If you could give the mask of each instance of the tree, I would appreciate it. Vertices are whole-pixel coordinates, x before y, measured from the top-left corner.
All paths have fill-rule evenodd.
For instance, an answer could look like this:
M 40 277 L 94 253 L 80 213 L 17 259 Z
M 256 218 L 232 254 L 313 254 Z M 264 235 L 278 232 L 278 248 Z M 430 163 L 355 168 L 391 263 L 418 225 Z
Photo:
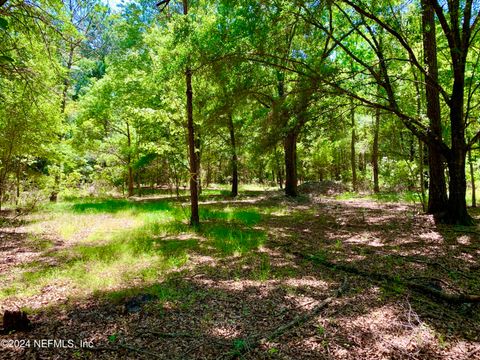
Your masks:
M 471 103 L 464 104 L 465 80 L 465 67 L 469 60 L 468 55 L 477 34 L 478 16 L 472 17 L 472 1 L 450 1 L 446 10 L 435 0 L 428 1 L 434 9 L 442 30 L 442 34 L 448 46 L 452 69 L 453 82 L 449 83 L 434 79 L 420 62 L 399 17 L 404 16 L 406 12 L 391 11 L 387 5 L 377 4 L 370 6 L 360 1 L 344 0 L 333 5 L 338 16 L 334 17 L 338 23 L 335 30 L 315 20 L 315 16 L 305 7 L 306 14 L 305 18 L 332 38 L 345 55 L 354 61 L 361 70 L 357 73 L 359 78 L 365 78 L 365 74 L 369 74 L 369 79 L 385 90 L 386 99 L 379 99 L 373 96 L 353 91 L 345 86 L 342 79 L 328 82 L 335 90 L 347 94 L 369 106 L 389 111 L 399 117 L 405 126 L 424 142 L 439 149 L 446 159 L 450 175 L 448 209 L 442 218 L 445 222 L 455 224 L 471 224 L 472 220 L 467 211 L 465 197 L 466 191 L 465 168 L 465 153 L 480 137 L 478 132 L 467 144 L 465 136 L 465 115 L 471 107 Z M 398 65 L 407 60 L 430 82 L 430 86 L 435 86 L 449 109 L 450 144 L 440 138 L 420 119 L 415 116 L 399 95 L 400 88 L 394 83 L 392 71 L 398 71 Z M 346 40 L 354 34 L 363 40 L 362 54 Z M 379 33 L 384 33 L 388 38 L 388 51 L 380 44 Z M 379 65 L 377 69 L 364 60 L 369 57 L 374 57 Z M 340 25 L 340 21 L 350 24 L 350 30 Z M 450 94 L 445 90 L 446 86 L 450 86 Z M 398 56 L 399 52 L 404 54 L 404 58 Z
M 196 146 L 195 131 L 193 116 L 193 100 L 192 77 L 192 69 L 188 57 L 186 61 L 185 73 L 186 95 L 187 130 L 188 138 L 189 159 L 190 173 L 189 177 L 190 189 L 191 212 L 190 219 L 190 223 L 193 227 L 199 224 L 198 193 L 198 172 L 199 166 Z M 183 14 L 186 18 L 188 15 L 189 7 L 188 0 L 182 0 Z M 163 0 L 158 3 L 157 6 L 162 6 L 162 10 L 169 6 L 170 0 Z
M 425 87 L 427 107 L 427 115 L 429 119 L 429 129 L 433 136 L 442 140 L 442 128 L 440 98 L 440 93 L 437 86 L 438 82 L 437 44 L 436 43 L 436 28 L 434 16 L 434 7 L 426 0 L 422 0 L 422 25 L 424 56 L 427 74 L 429 75 L 425 77 Z M 445 172 L 441 150 L 435 143 L 428 142 L 428 155 L 430 179 L 429 184 L 429 195 L 427 212 L 431 214 L 438 214 L 445 213 L 447 209 L 447 195 L 445 179 Z

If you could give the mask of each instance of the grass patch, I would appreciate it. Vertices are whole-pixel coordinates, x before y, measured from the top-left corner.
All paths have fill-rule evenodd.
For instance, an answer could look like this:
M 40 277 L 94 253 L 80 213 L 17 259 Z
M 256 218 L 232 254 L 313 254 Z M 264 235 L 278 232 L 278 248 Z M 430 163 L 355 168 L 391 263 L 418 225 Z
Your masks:
M 240 255 L 248 253 L 250 251 L 258 249 L 266 240 L 266 234 L 262 231 L 250 229 L 243 229 L 233 226 L 230 224 L 220 224 L 207 227 L 200 232 L 208 239 L 208 244 L 214 248 L 223 256 L 234 255 Z
M 247 210 L 240 210 L 229 207 L 222 210 L 218 210 L 206 208 L 200 208 L 200 219 L 204 221 L 210 221 L 221 220 L 229 222 L 234 222 L 251 227 L 257 224 L 261 221 L 261 216 L 259 212 L 255 209 Z
M 45 251 L 51 249 L 54 245 L 53 241 L 49 239 L 45 239 L 40 236 L 36 234 L 28 234 L 27 237 L 27 245 L 36 251 Z
M 40 293 L 46 286 L 58 286 L 67 287 L 70 294 L 83 295 L 94 292 L 104 292 L 139 284 L 149 285 L 156 282 L 175 268 L 179 268 L 188 262 L 191 252 L 212 253 L 217 256 L 242 255 L 259 248 L 266 241 L 266 232 L 254 228 L 261 220 L 262 216 L 258 208 L 240 208 L 226 207 L 222 209 L 202 206 L 200 213 L 202 224 L 199 228 L 193 229 L 187 225 L 188 212 L 179 205 L 165 201 L 133 201 L 122 199 L 101 199 L 85 198 L 67 202 L 46 205 L 39 213 L 40 219 L 29 229 L 34 233 L 31 243 L 44 253 L 41 261 L 15 267 L 11 271 L 11 278 L 0 290 L 0 298 L 15 296 L 28 296 Z M 65 241 L 63 250 L 51 252 L 52 241 L 42 239 L 42 235 L 54 233 Z M 269 276 L 266 261 L 259 271 L 259 277 Z M 202 243 L 200 237 L 206 238 Z
M 110 199 L 108 200 L 93 201 L 76 203 L 72 205 L 73 212 L 80 213 L 115 213 L 128 210 L 130 212 L 136 213 L 147 212 L 152 212 L 167 211 L 172 209 L 172 207 L 167 201 L 146 201 L 142 202 L 138 201 L 132 201 L 121 199 Z
M 253 272 L 253 277 L 255 280 L 264 281 L 269 280 L 272 276 L 272 271 L 271 267 L 270 258 L 267 254 L 261 253 L 259 257 L 259 262 Z

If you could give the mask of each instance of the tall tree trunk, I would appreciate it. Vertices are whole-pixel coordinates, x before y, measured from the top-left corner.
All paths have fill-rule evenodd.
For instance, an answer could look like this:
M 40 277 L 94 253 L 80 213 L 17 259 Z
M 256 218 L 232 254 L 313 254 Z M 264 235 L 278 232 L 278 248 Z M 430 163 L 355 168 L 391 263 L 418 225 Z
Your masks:
M 132 197 L 134 194 L 134 177 L 132 164 L 131 153 L 131 136 L 129 123 L 128 122 L 126 123 L 127 127 L 127 137 L 128 153 L 127 157 L 128 177 L 128 197 Z
M 128 197 L 132 197 L 134 194 L 134 179 L 133 170 L 131 165 L 128 165 L 128 176 L 127 180 L 128 182 L 127 186 L 128 190 Z
M 232 183 L 231 196 L 235 198 L 238 194 L 238 161 L 236 149 L 235 130 L 233 121 L 232 114 L 228 114 L 228 125 L 230 136 L 231 152 L 232 160 L 231 158 L 232 166 Z
M 202 189 L 201 162 L 201 154 L 202 156 L 201 147 L 200 132 L 196 130 L 195 135 L 195 141 L 196 157 L 197 173 L 198 195 L 199 197 L 202 193 Z
M 190 224 L 194 226 L 199 225 L 198 193 L 198 175 L 197 156 L 195 146 L 195 136 L 193 118 L 193 103 L 192 80 L 191 68 L 187 68 L 186 73 L 186 83 L 187 91 L 186 89 L 187 103 L 187 128 L 188 132 L 189 154 L 190 176 L 190 184 L 191 211 Z M 186 3 L 186 0 L 183 1 Z
M 285 194 L 288 196 L 295 197 L 298 195 L 297 186 L 298 181 L 297 176 L 297 156 L 296 152 L 297 140 L 297 135 L 295 130 L 290 130 L 286 136 L 284 140 L 285 164 Z
M 64 79 L 63 84 L 62 98 L 61 105 L 61 114 L 65 114 L 66 105 L 68 92 L 68 89 L 70 85 L 70 78 L 71 74 L 70 73 L 72 69 L 73 65 L 74 56 L 76 45 L 74 44 L 70 44 L 68 55 L 68 57 L 66 67 L 67 73 Z
M 440 140 L 442 139 L 441 109 L 440 107 L 439 92 L 436 86 L 438 79 L 437 51 L 434 10 L 428 0 L 422 0 L 422 16 L 423 38 L 424 58 L 428 73 L 430 76 L 426 78 L 426 95 L 427 115 L 429 119 L 429 127 L 432 135 Z M 431 214 L 438 214 L 445 213 L 447 205 L 447 195 L 445 179 L 445 170 L 443 158 L 438 147 L 429 142 L 428 147 L 429 179 L 429 195 L 427 212 Z
M 426 211 L 426 202 L 425 185 L 424 180 L 425 182 L 424 175 L 424 148 L 422 140 L 419 140 L 419 160 L 420 190 L 422 205 L 423 212 L 424 211 Z
M 193 226 L 199 225 L 198 193 L 198 173 L 197 156 L 195 146 L 195 133 L 193 117 L 193 102 L 192 79 L 192 73 L 191 69 L 188 65 L 185 72 L 186 86 L 187 112 L 187 126 L 188 134 L 189 154 L 190 176 L 190 189 L 191 211 L 190 224 Z M 188 0 L 183 0 L 183 12 L 185 16 L 188 15 Z
M 454 68 L 454 82 L 450 106 L 450 112 L 451 132 L 452 142 L 450 155 L 448 159 L 449 176 L 449 195 L 447 212 L 444 219 L 446 223 L 466 225 L 470 225 L 474 222 L 467 211 L 466 198 L 466 184 L 465 163 L 467 148 L 465 141 L 465 126 L 463 113 L 464 97 L 464 78 L 465 68 L 464 64 L 457 64 Z
M 136 178 L 137 182 L 137 192 L 138 196 L 142 197 L 142 181 L 139 170 L 138 172 L 137 170 Z
M 373 179 L 374 183 L 374 188 L 373 186 L 374 193 L 379 193 L 379 167 L 378 163 L 379 151 L 379 136 L 380 114 L 380 110 L 378 107 L 375 112 L 374 133 L 373 143 L 372 156 Z
M 280 189 L 283 190 L 283 175 L 282 177 L 283 172 L 283 168 L 280 163 L 278 156 L 277 145 L 275 145 L 275 151 L 274 155 L 275 159 L 275 165 L 277 172 L 277 178 Z
M 21 174 L 21 162 L 19 161 L 18 163 L 16 175 L 16 193 L 15 206 L 18 207 L 19 203 L 20 192 Z
M 476 208 L 476 192 L 475 179 L 473 162 L 472 161 L 471 150 L 468 150 L 468 158 L 470 170 L 471 183 L 472 193 L 472 207 Z
M 351 126 L 351 161 L 352 181 L 352 185 L 353 191 L 357 191 L 357 184 L 356 163 L 355 145 L 356 141 L 355 122 L 355 111 L 353 103 L 353 99 L 351 99 L 350 102 L 351 110 L 350 114 Z
M 76 46 L 74 44 L 70 44 L 67 62 L 66 66 L 67 74 L 64 79 L 63 84 L 62 96 L 61 105 L 61 112 L 64 118 L 65 118 L 66 105 L 68 92 L 68 89 L 70 85 L 70 73 L 73 65 L 73 61 L 75 49 Z M 60 174 L 57 173 L 54 178 L 54 188 L 50 194 L 49 199 L 50 202 L 57 202 L 60 185 L 60 178 L 61 180 Z M 61 164 L 59 167 L 61 168 Z

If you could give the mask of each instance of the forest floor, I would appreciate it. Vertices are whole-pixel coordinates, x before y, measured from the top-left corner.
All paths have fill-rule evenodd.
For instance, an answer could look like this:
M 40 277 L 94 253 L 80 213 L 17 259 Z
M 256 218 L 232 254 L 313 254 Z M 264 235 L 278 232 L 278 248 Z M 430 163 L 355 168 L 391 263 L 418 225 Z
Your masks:
M 480 294 L 480 227 L 450 227 L 439 225 L 412 203 L 382 201 L 367 197 L 327 196 L 312 192 L 294 200 L 285 198 L 279 191 L 245 191 L 235 200 L 220 191 L 206 191 L 201 199 L 201 225 L 194 230 L 187 225 L 188 198 L 168 198 L 151 196 L 129 200 L 113 199 L 72 199 L 15 219 L 4 212 L 0 232 L 0 311 L 22 309 L 28 313 L 33 325 L 30 331 L 0 335 L 1 359 L 296 359 L 480 359 L 480 305 L 470 303 L 449 303 L 434 296 L 435 292 Z M 37 343 L 41 339 L 74 340 L 75 348 L 55 347 Z M 24 340 L 25 347 L 12 347 L 1 340 Z M 80 340 L 91 342 L 92 348 L 79 348 Z M 480 212 L 472 208 L 471 214 L 478 219 Z M 413 283 L 422 285 L 416 289 L 408 285 Z

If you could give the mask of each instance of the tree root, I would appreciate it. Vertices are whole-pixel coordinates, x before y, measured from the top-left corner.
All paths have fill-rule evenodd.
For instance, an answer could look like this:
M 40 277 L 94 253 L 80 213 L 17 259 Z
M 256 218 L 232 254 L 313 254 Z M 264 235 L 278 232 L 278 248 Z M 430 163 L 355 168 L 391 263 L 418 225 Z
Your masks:
M 348 286 L 346 278 L 343 283 L 335 293 L 335 295 L 327 298 L 314 307 L 311 311 L 303 315 L 298 316 L 291 321 L 278 327 L 267 336 L 255 335 L 242 340 L 242 345 L 233 350 L 221 355 L 218 359 L 226 360 L 227 359 L 234 359 L 242 356 L 267 342 L 278 338 L 291 329 L 300 326 L 309 321 L 321 312 L 325 308 L 336 298 L 341 296 L 346 290 Z
M 429 295 L 446 302 L 455 304 L 468 303 L 480 303 L 480 295 L 464 294 L 465 293 L 455 294 L 448 293 L 425 285 L 413 282 L 400 280 L 389 275 L 364 271 L 349 265 L 339 264 L 334 263 L 313 255 L 307 255 L 296 252 L 293 254 L 318 264 L 345 272 L 376 280 L 377 281 L 385 281 L 398 284 L 403 285 L 413 290 L 423 294 Z

